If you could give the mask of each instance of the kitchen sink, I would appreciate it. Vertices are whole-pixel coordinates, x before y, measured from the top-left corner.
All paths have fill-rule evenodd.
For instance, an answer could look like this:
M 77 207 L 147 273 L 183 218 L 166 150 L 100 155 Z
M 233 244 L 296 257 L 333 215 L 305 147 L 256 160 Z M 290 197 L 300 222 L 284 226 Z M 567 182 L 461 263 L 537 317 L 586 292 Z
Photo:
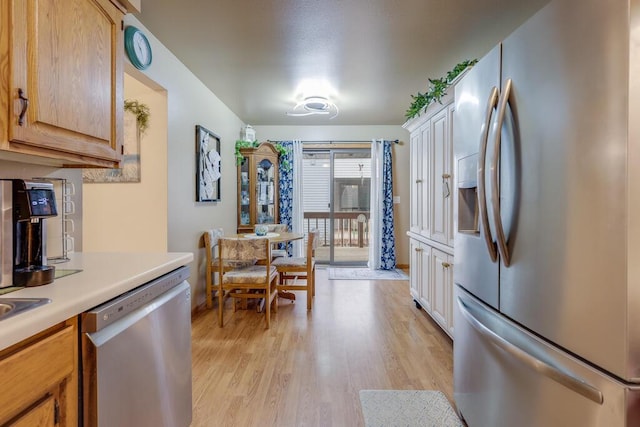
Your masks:
M 30 310 L 37 307 L 51 302 L 51 300 L 47 298 L 0 298 L 0 321 L 23 312 Z

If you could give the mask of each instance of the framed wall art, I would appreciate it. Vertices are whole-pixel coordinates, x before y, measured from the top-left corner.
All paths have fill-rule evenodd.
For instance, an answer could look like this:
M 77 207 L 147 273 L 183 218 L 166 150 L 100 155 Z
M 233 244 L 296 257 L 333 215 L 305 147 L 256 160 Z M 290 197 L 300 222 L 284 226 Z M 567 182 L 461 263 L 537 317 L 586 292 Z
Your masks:
M 220 190 L 221 186 L 221 167 L 220 144 L 220 138 L 214 133 L 199 125 L 196 125 L 196 202 L 209 202 L 221 200 Z

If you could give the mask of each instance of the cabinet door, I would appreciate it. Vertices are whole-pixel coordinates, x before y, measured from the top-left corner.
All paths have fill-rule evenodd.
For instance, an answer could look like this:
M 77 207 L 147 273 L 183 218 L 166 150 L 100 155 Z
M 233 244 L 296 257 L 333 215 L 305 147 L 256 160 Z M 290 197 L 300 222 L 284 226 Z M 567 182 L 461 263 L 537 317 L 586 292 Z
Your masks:
M 421 223 L 423 204 L 423 189 L 427 184 L 423 181 L 422 136 L 421 131 L 416 131 L 411 134 L 410 141 L 410 158 L 411 162 L 410 167 L 411 190 L 410 205 L 410 230 L 416 233 L 420 233 L 421 229 Z
M 430 199 L 431 186 L 429 182 L 432 171 L 431 152 L 432 137 L 431 126 L 431 122 L 429 121 L 420 129 L 421 137 L 421 152 L 419 157 L 422 166 L 422 183 L 421 187 L 422 191 L 421 198 L 420 227 L 419 235 L 420 234 L 428 238 L 430 235 L 430 230 L 432 211 Z
M 122 13 L 108 0 L 13 0 L 13 16 L 9 99 L 9 150 L 61 159 L 71 159 L 81 163 L 109 166 L 120 160 L 122 139 L 123 91 L 123 46 Z M 29 101 L 21 101 L 21 96 Z
M 16 420 L 10 424 L 13 427 L 35 427 L 33 426 L 44 427 L 50 426 L 52 427 L 56 425 L 55 410 L 56 401 L 54 397 L 49 394 L 45 399 Z
M 78 404 L 78 387 L 77 380 L 78 364 L 77 323 L 75 318 L 53 327 L 37 335 L 0 352 L 0 370 L 4 384 L 11 384 L 11 393 L 0 394 L 0 425 L 4 425 L 10 421 L 16 421 L 25 426 L 38 425 L 51 425 L 52 407 L 59 403 L 57 425 L 68 426 L 77 425 Z
M 448 127 L 447 138 L 445 146 L 445 150 L 447 154 L 447 159 L 445 165 L 444 176 L 448 177 L 443 180 L 445 187 L 445 194 L 450 194 L 445 199 L 447 211 L 446 243 L 453 248 L 454 242 L 454 223 L 453 219 L 454 209 L 454 199 L 453 190 L 455 186 L 454 175 L 453 135 L 453 128 L 455 112 L 455 103 L 452 103 L 448 108 Z
M 410 245 L 410 292 L 415 301 L 419 302 L 420 298 L 420 280 L 422 276 L 421 254 L 421 250 L 420 242 L 414 239 L 409 239 Z
M 433 287 L 433 302 L 431 316 L 447 331 L 449 311 L 448 305 L 450 298 L 446 297 L 448 292 L 446 288 L 447 277 L 449 273 L 449 265 L 448 254 L 432 247 L 431 254 L 431 271 L 432 273 L 431 280 Z
M 453 339 L 454 333 L 454 304 L 456 303 L 454 300 L 453 281 L 454 255 L 447 255 L 447 264 L 446 271 L 444 277 L 445 281 L 443 286 L 446 299 L 445 305 L 446 309 L 447 329 L 449 334 Z
M 255 197 L 256 203 L 255 224 L 272 223 L 278 222 L 277 203 L 277 188 L 276 188 L 278 177 L 277 164 L 273 158 L 264 157 L 257 160 L 256 165 L 256 180 Z
M 431 272 L 431 267 L 430 260 L 432 248 L 430 246 L 420 243 L 419 262 L 421 274 L 419 279 L 418 286 L 420 297 L 419 301 L 424 309 L 430 314 L 433 309 L 433 292 L 432 281 L 430 280 Z
M 244 226 L 248 226 L 252 223 L 250 202 L 252 197 L 250 185 L 250 180 L 253 176 L 249 168 L 250 166 L 250 162 L 246 157 L 238 168 L 238 190 L 237 194 L 238 200 L 238 216 L 237 220 L 238 228 Z
M 448 164 L 450 159 L 449 148 L 449 137 L 448 114 L 447 109 L 444 109 L 431 119 L 431 147 L 432 153 L 431 164 L 432 168 L 431 179 L 431 206 L 432 210 L 431 215 L 430 237 L 434 240 L 444 244 L 448 244 L 449 208 L 449 203 L 451 191 L 449 179 L 450 177 Z

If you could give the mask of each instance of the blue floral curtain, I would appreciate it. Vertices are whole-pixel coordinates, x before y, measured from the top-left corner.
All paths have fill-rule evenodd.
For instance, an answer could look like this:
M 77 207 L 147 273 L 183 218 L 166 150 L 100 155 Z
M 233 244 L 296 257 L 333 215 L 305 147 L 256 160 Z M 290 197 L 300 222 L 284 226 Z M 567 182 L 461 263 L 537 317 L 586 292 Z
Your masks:
M 394 226 L 393 192 L 391 141 L 373 140 L 371 152 L 372 169 L 371 178 L 371 225 L 370 229 L 371 241 L 369 252 L 369 268 L 374 269 L 391 270 L 396 267 L 396 260 Z
M 396 265 L 395 237 L 394 228 L 393 184 L 392 169 L 392 154 L 390 141 L 383 141 L 382 194 L 382 216 L 381 269 L 386 270 L 390 270 L 395 269 Z
M 286 154 L 282 154 L 279 159 L 279 215 L 281 224 L 287 224 L 290 231 L 293 230 L 293 180 L 294 176 L 293 169 L 293 141 L 281 141 L 279 144 L 287 150 Z M 286 249 L 290 256 L 292 253 L 292 243 L 288 242 L 279 244 L 279 249 Z

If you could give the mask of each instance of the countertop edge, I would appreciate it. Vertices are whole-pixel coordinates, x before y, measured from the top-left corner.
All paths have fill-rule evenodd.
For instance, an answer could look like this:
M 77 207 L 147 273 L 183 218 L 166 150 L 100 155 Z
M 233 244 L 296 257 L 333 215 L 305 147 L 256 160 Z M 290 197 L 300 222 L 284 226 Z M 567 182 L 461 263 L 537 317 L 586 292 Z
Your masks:
M 168 253 L 73 253 L 69 262 L 62 264 L 56 264 L 56 268 L 69 269 L 81 269 L 81 272 L 55 280 L 52 284 L 24 289 L 6 294 L 0 298 L 49 298 L 53 302 L 0 321 L 0 351 L 48 328 L 75 316 L 169 272 L 190 263 L 194 258 L 192 253 Z

